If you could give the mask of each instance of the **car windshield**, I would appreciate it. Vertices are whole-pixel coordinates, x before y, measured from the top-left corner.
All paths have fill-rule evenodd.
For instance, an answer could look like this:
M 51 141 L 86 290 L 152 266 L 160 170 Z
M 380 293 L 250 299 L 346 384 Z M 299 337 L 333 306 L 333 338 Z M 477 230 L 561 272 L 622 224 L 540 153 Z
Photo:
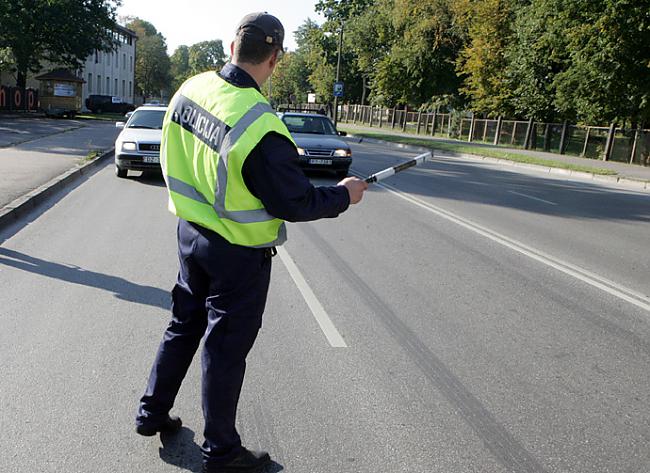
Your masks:
M 133 113 L 128 122 L 127 127 L 129 128 L 152 129 L 162 129 L 163 122 L 165 111 L 161 110 L 138 110 Z
M 326 135 L 336 135 L 336 131 L 332 123 L 327 117 L 314 115 L 314 116 L 285 115 L 281 118 L 291 133 L 302 133 Z

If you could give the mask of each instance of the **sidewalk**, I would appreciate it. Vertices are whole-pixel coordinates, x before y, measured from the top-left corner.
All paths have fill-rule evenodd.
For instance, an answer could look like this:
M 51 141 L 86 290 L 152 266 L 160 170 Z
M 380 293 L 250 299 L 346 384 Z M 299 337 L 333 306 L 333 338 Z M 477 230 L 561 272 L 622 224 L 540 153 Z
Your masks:
M 510 148 L 479 143 L 471 143 L 464 141 L 404 133 L 398 130 L 354 125 L 345 123 L 339 123 L 339 127 L 353 133 L 372 133 L 389 135 L 425 141 L 433 147 L 438 143 L 460 145 L 473 148 L 472 153 L 481 156 L 481 149 L 487 149 L 513 153 L 539 158 L 548 161 L 610 170 L 615 172 L 617 177 L 625 179 L 650 183 L 650 167 L 646 167 L 618 162 L 604 161 L 565 155 L 561 155 L 540 151 L 525 150 L 516 148 Z
M 120 130 L 115 128 L 114 123 L 110 122 L 70 120 L 8 119 L 4 118 L 0 120 L 0 212 L 11 202 L 38 188 L 58 176 L 84 162 L 91 152 L 110 150 Z

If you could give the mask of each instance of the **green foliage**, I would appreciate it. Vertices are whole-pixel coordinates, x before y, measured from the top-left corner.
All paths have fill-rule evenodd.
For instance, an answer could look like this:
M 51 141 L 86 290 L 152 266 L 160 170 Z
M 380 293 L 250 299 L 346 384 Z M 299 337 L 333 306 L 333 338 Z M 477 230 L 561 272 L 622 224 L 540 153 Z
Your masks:
M 172 79 L 172 90 L 175 91 L 179 88 L 186 79 L 190 77 L 189 54 L 189 47 L 185 45 L 182 45 L 176 48 L 176 49 L 170 58 L 170 65 L 171 69 L 170 72 Z
M 307 75 L 303 72 L 307 69 L 304 56 L 294 52 L 288 52 L 280 60 L 272 76 L 271 102 L 277 104 L 302 103 L 306 102 L 307 98 L 307 91 L 311 89 L 309 84 Z M 267 90 L 268 85 L 262 88 L 263 92 Z
M 188 62 L 190 73 L 193 75 L 212 70 L 221 69 L 226 61 L 226 55 L 224 51 L 223 45 L 221 40 L 213 40 L 211 41 L 205 41 L 194 44 L 189 48 L 189 55 Z
M 346 2 L 332 0 L 319 2 L 318 7 L 325 11 L 330 22 L 344 21 L 348 37 L 346 43 L 353 56 L 344 63 L 344 69 L 355 71 L 366 77 L 372 91 L 371 98 L 374 103 L 385 105 L 407 104 L 416 107 L 437 95 L 456 94 L 460 81 L 456 74 L 454 65 L 462 40 L 455 25 L 451 7 L 453 0 L 383 0 Z
M 170 59 L 170 71 L 172 91 L 176 91 L 184 81 L 194 75 L 211 70 L 220 70 L 226 62 L 226 56 L 221 39 L 196 43 L 190 46 L 182 45 L 176 48 Z
M 650 0 L 604 0 L 596 2 L 589 0 L 532 0 L 529 4 L 520 8 L 514 26 L 514 43 L 507 53 L 508 84 L 512 92 L 511 105 L 519 115 L 547 121 L 566 119 L 599 124 L 628 120 L 634 123 L 650 119 L 650 8 Z
M 555 102 L 557 86 L 555 75 L 569 67 L 565 27 L 557 19 L 557 8 L 561 2 L 557 0 L 533 0 L 531 4 L 523 7 L 518 11 L 513 27 L 513 42 L 506 52 L 507 68 L 507 76 L 506 83 L 511 93 L 510 106 L 520 118 L 531 118 L 541 121 L 551 121 L 563 118 L 570 118 L 570 116 L 558 113 Z
M 557 21 L 562 22 L 566 32 L 569 67 L 557 74 L 557 109 L 571 111 L 581 120 L 592 123 L 630 120 L 634 122 L 650 121 L 650 0 L 606 0 L 595 2 L 584 0 L 576 0 L 557 6 L 561 9 Z
M 482 1 L 460 0 L 453 5 L 456 20 L 463 30 L 467 42 L 457 58 L 457 71 L 464 80 L 460 91 L 471 100 L 472 108 L 476 111 L 492 115 L 510 115 L 513 111 L 509 106 L 510 88 L 507 82 L 507 66 L 506 51 L 512 40 L 512 18 L 517 2 L 510 0 L 486 0 Z
M 0 48 L 0 71 L 5 70 L 12 69 L 15 65 L 15 59 L 11 48 L 4 47 L 6 48 Z
M 0 48 L 12 48 L 17 74 L 17 85 L 24 87 L 28 71 L 39 71 L 41 63 L 45 60 L 77 69 L 94 50 L 110 51 L 115 47 L 115 41 L 112 33 L 115 23 L 115 12 L 121 1 L 91 0 L 0 0 Z
M 136 87 L 140 92 L 144 99 L 160 93 L 160 91 L 168 89 L 171 83 L 170 70 L 170 59 L 167 53 L 166 41 L 163 35 L 157 31 L 155 27 L 150 23 L 144 20 L 137 18 L 133 18 L 126 26 L 137 33 L 135 73 Z

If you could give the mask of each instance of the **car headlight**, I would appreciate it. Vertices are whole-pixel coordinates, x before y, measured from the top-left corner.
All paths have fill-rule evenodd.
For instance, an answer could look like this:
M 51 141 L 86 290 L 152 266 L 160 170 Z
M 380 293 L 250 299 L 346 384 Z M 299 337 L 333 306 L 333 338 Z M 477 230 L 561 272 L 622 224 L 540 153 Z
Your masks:
M 351 155 L 351 150 L 347 149 L 337 149 L 336 151 L 335 149 L 334 156 L 337 157 L 350 157 Z
M 297 147 L 298 154 L 301 156 L 305 156 L 306 154 L 305 150 L 303 148 Z
M 137 148 L 137 146 L 135 142 L 123 142 L 122 145 L 122 150 L 125 151 L 135 151 Z

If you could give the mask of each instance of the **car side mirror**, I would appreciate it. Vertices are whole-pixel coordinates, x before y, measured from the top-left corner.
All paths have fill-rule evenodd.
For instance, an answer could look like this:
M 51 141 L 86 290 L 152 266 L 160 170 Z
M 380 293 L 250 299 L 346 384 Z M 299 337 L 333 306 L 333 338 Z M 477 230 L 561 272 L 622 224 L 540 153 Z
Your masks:
M 347 136 L 347 132 L 343 131 L 339 131 L 336 133 L 340 136 L 345 136 L 343 137 Z
M 116 128 L 124 128 L 125 126 L 125 122 L 116 122 L 115 124 Z

